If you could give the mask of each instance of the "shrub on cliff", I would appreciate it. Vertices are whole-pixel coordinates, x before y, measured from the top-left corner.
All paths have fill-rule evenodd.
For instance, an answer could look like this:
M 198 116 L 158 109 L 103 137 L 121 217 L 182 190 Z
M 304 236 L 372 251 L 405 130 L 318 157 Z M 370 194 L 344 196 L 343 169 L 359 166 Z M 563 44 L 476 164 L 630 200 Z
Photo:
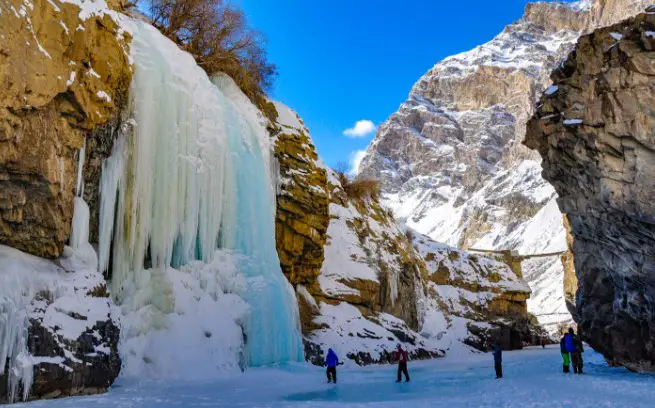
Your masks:
M 265 46 L 266 41 L 263 35 L 249 26 L 242 11 L 222 0 L 143 0 L 142 6 L 156 27 L 165 35 L 177 43 L 183 49 L 193 55 L 199 65 L 210 75 L 220 72 L 228 74 L 251 100 L 274 122 L 276 118 L 274 112 L 266 108 L 265 92 L 271 85 L 277 73 L 275 65 L 269 62 Z
M 379 182 L 374 179 L 361 179 L 350 177 L 347 173 L 348 166 L 344 163 L 339 163 L 334 170 L 341 185 L 346 194 L 350 199 L 361 200 L 368 198 L 372 199 L 376 201 L 378 200 L 380 192 Z

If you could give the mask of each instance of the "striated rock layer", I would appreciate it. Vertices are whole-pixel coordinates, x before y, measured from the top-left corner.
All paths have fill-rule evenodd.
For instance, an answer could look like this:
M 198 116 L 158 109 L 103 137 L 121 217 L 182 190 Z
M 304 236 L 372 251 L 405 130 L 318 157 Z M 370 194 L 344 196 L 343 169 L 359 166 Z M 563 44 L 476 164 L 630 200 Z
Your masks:
M 553 88 L 543 96 L 535 114 L 528 124 L 526 144 L 539 152 L 543 159 L 544 176 L 556 189 L 560 197 L 558 203 L 570 222 L 578 286 L 576 302 L 578 324 L 585 340 L 610 361 L 637 371 L 655 371 L 655 216 L 655 114 L 655 13 L 645 13 L 619 24 L 597 30 L 580 39 L 576 48 L 562 65 L 552 73 Z
M 54 0 L 7 0 L 0 4 L 0 155 L 0 243 L 40 256 L 54 258 L 60 255 L 69 236 L 78 171 L 78 153 L 87 138 L 88 201 L 96 212 L 100 162 L 111 149 L 111 138 L 101 137 L 107 131 L 98 127 L 114 121 L 132 78 L 127 53 L 130 36 L 122 32 L 114 19 L 99 8 L 85 10 L 70 2 Z

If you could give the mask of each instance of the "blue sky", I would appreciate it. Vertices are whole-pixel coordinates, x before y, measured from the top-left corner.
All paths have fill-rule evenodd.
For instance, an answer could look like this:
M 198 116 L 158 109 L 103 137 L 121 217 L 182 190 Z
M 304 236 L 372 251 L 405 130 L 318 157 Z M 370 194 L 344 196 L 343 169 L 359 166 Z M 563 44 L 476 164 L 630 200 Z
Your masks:
M 329 167 L 341 162 L 349 162 L 356 151 L 365 149 L 375 132 L 359 137 L 348 137 L 342 133 L 363 119 L 377 125 L 386 120 L 406 98 L 414 82 L 433 65 L 447 56 L 471 49 L 491 39 L 509 23 L 519 19 L 528 0 L 481 1 L 423 0 L 390 1 L 384 0 L 232 0 L 246 12 L 250 25 L 267 35 L 269 58 L 278 66 L 279 74 L 271 93 L 272 97 L 283 102 L 298 112 L 309 128 L 320 155 Z M 362 122 L 355 133 L 360 134 L 369 129 L 371 124 Z

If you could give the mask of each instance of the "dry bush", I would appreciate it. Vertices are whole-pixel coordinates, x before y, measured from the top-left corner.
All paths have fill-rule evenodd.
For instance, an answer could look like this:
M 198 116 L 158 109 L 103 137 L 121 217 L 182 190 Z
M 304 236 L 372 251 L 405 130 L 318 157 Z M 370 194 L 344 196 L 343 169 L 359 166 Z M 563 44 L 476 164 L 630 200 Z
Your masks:
M 378 181 L 374 179 L 363 179 L 353 178 L 348 175 L 349 167 L 347 163 L 343 162 L 339 162 L 333 170 L 334 170 L 341 185 L 348 197 L 352 199 L 363 200 L 361 199 L 370 198 L 377 201 L 380 193 L 380 189 Z
M 366 198 L 370 198 L 376 200 L 379 198 L 380 190 L 379 184 L 377 180 L 373 179 L 353 179 L 347 184 L 343 186 L 346 193 L 351 199 L 357 199 L 361 200 Z
M 144 8 L 156 27 L 165 35 L 174 41 L 186 51 L 193 55 L 198 64 L 210 75 L 223 72 L 229 75 L 252 101 L 269 115 L 273 112 L 266 108 L 265 91 L 270 88 L 277 73 L 275 65 L 269 62 L 265 46 L 265 39 L 262 34 L 249 27 L 242 11 L 222 0 L 144 0 Z

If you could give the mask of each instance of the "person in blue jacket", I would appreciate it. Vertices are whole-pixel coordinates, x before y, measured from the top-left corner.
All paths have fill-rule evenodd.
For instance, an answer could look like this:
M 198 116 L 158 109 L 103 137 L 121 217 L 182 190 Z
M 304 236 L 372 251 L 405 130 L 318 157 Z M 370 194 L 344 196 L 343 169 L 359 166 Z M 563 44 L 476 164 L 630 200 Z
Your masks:
M 500 379 L 503 378 L 502 363 L 502 349 L 497 343 L 493 345 L 493 349 L 492 353 L 494 358 L 494 362 L 496 375 L 496 379 Z
M 330 347 L 328 351 L 325 362 L 325 366 L 327 366 L 326 375 L 327 373 L 328 383 L 337 383 L 337 374 L 336 369 L 337 365 L 344 364 L 339 362 L 338 356 L 336 354 Z
M 569 373 L 570 371 L 570 356 L 565 344 L 566 340 L 566 335 L 561 338 L 560 343 L 560 349 L 561 355 L 563 359 L 563 373 Z

